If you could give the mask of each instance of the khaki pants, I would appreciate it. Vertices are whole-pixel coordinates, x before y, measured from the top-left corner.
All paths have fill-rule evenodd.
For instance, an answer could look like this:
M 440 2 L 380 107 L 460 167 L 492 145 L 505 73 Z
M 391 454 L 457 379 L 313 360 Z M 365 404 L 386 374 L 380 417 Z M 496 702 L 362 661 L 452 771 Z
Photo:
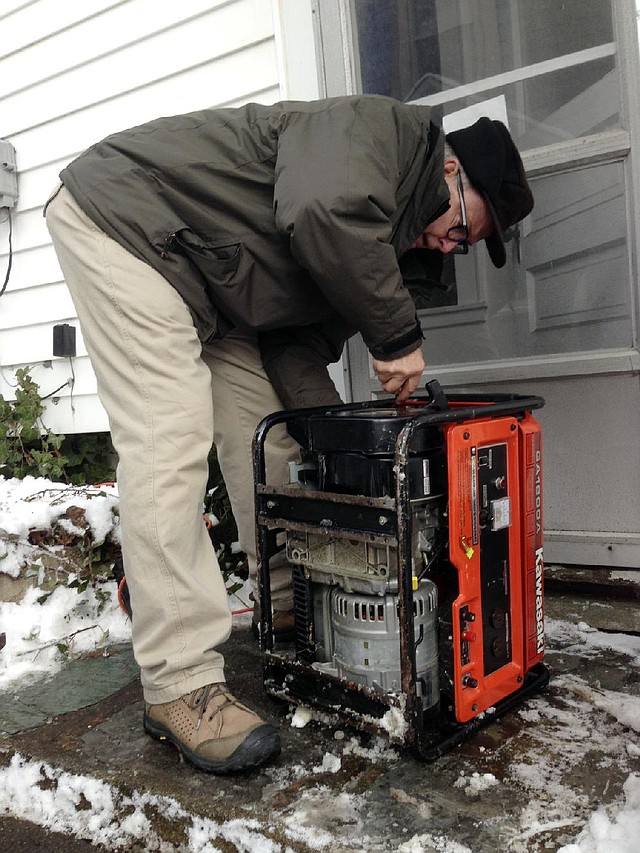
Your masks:
M 231 620 L 223 578 L 201 515 L 208 472 L 207 455 L 214 440 L 239 529 L 240 545 L 246 551 L 255 580 L 255 532 L 251 444 L 256 425 L 267 414 L 283 408 L 265 374 L 254 339 L 235 334 L 202 349 L 185 302 L 161 275 L 126 250 L 92 223 L 63 186 L 49 201 L 46 212 L 47 224 L 80 321 L 83 338 L 97 378 L 99 396 L 109 416 L 112 439 L 119 456 L 118 474 L 122 546 L 133 611 L 133 650 L 140 668 L 146 701 L 156 704 L 169 701 L 209 683 L 224 680 L 223 658 L 216 648 L 230 636 Z M 298 447 L 283 431 L 274 430 L 266 453 L 269 481 L 286 482 L 288 461 L 298 457 Z M 281 610 L 291 606 L 290 573 L 285 566 L 272 572 L 273 603 Z

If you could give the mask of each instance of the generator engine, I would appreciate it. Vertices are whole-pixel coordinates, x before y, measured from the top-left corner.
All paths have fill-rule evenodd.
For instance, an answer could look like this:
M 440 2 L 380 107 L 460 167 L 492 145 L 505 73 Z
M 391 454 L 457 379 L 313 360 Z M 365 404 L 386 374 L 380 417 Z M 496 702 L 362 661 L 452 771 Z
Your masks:
M 261 585 L 261 642 L 265 655 L 265 686 L 268 692 L 292 703 L 312 705 L 355 727 L 380 733 L 409 746 L 425 761 L 436 757 L 541 688 L 549 681 L 544 663 L 544 629 L 542 577 L 541 432 L 530 411 L 543 405 L 541 398 L 510 395 L 446 395 L 435 381 L 427 386 L 430 395 L 398 406 L 388 401 L 279 413 L 264 420 L 258 429 L 254 445 L 259 566 Z M 293 570 L 295 643 L 276 643 L 272 629 L 269 564 L 276 554 L 281 561 L 283 551 Z M 269 429 L 282 422 L 302 447 L 303 462 L 290 465 L 290 482 L 270 485 L 265 478 L 264 442 Z

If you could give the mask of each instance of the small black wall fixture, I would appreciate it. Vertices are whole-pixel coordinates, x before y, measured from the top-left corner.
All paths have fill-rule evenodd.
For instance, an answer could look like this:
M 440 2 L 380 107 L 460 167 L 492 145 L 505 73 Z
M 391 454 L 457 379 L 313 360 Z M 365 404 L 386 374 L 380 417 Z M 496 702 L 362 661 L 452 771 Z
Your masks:
M 53 355 L 63 357 L 76 357 L 76 331 L 75 327 L 65 323 L 53 326 Z

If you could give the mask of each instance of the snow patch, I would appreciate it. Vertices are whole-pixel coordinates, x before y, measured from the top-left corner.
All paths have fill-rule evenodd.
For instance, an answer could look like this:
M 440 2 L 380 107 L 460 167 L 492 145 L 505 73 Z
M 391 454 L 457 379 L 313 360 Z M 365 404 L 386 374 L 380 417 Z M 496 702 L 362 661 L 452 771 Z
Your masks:
M 291 720 L 291 726 L 294 728 L 304 728 L 310 721 L 314 719 L 314 712 L 308 707 L 299 704 L 294 711 Z
M 491 773 L 483 773 L 473 772 L 470 776 L 466 776 L 463 771 L 460 776 L 454 783 L 454 787 L 463 788 L 467 796 L 471 797 L 478 796 L 481 792 L 493 787 L 499 785 L 499 780 Z
M 474 853 L 471 849 L 465 845 L 459 843 L 443 836 L 436 836 L 429 833 L 416 835 L 398 847 L 397 853 L 434 853 L 435 850 L 438 853 Z
M 0 624 L 6 636 L 6 644 L 0 655 L 0 688 L 21 680 L 31 682 L 56 673 L 61 667 L 67 655 L 86 653 L 129 641 L 131 634 L 131 623 L 117 604 L 116 583 L 102 583 L 103 590 L 111 591 L 111 599 L 106 605 L 97 597 L 94 588 L 88 587 L 82 594 L 73 588 L 58 586 L 43 600 L 43 590 L 37 587 L 29 588 L 20 602 L 0 602 Z
M 558 853 L 604 853 L 610 851 L 617 853 L 637 853 L 640 834 L 640 774 L 630 774 L 623 787 L 624 802 L 616 805 L 601 806 L 592 814 L 587 823 L 574 842 L 559 849 Z
M 130 795 L 125 795 L 106 783 L 88 776 L 70 774 L 40 762 L 32 762 L 15 753 L 8 767 L 0 768 L 0 812 L 21 819 L 25 819 L 54 831 L 89 840 L 94 844 L 103 844 L 110 850 L 129 849 L 134 841 L 137 849 L 170 853 L 177 848 L 160 838 L 153 828 L 153 812 L 161 812 L 166 819 L 184 824 L 189 853 L 211 853 L 220 849 L 214 842 L 222 840 L 243 853 L 283 853 L 282 845 L 270 838 L 259 821 L 250 819 L 234 819 L 220 823 L 188 812 L 174 799 L 135 791 Z M 313 833 L 302 827 L 297 836 L 314 849 L 321 849 L 331 844 L 332 836 L 327 832 L 321 834 L 314 844 Z
M 629 656 L 632 666 L 640 667 L 640 637 L 629 634 L 601 632 L 582 621 L 577 625 L 561 620 L 545 618 L 545 628 L 549 649 L 557 649 L 568 654 L 576 654 L 586 658 L 595 658 L 604 651 L 609 651 Z
M 399 741 L 403 740 L 408 729 L 408 724 L 401 708 L 395 707 L 390 707 L 380 721 L 382 729 L 388 733 L 390 737 Z
M 323 757 L 322 765 L 313 766 L 312 771 L 314 773 L 335 773 L 339 771 L 342 763 L 340 757 L 327 753 Z
M 18 577 L 24 566 L 37 561 L 43 551 L 27 541 L 30 530 L 48 530 L 58 521 L 69 529 L 69 519 L 64 520 L 66 511 L 73 506 L 80 508 L 92 532 L 94 544 L 102 544 L 108 537 L 115 542 L 119 542 L 118 490 L 114 484 L 97 487 L 78 487 L 45 479 L 28 476 L 21 480 L 16 478 L 7 479 L 0 476 L 0 529 L 2 536 L 0 543 L 0 571 L 12 577 Z M 84 531 L 79 529 L 75 531 L 81 535 Z
M 345 744 L 343 751 L 343 755 L 351 754 L 366 758 L 373 763 L 397 761 L 400 757 L 399 753 L 395 750 L 385 738 L 379 737 L 375 738 L 370 746 L 363 746 L 358 738 L 352 736 Z

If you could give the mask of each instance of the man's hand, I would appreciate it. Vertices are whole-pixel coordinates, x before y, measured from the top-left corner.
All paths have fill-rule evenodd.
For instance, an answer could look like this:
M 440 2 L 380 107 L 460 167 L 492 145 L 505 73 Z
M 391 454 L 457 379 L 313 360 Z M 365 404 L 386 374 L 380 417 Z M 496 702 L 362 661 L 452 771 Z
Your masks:
M 388 361 L 373 359 L 373 367 L 380 383 L 385 391 L 396 395 L 396 402 L 404 402 L 414 393 L 418 386 L 425 367 L 425 364 L 421 348 L 419 348 L 407 355 L 394 360 Z

